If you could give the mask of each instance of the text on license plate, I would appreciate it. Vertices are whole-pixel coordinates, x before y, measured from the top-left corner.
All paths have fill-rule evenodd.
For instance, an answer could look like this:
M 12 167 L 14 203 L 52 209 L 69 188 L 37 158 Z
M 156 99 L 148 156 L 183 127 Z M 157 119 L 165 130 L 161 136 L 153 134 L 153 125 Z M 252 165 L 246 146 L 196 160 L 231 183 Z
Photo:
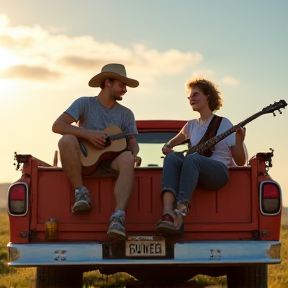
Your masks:
M 125 255 L 129 257 L 151 257 L 166 256 L 166 250 L 165 239 L 161 237 L 147 236 L 129 236 L 127 240 L 126 239 Z

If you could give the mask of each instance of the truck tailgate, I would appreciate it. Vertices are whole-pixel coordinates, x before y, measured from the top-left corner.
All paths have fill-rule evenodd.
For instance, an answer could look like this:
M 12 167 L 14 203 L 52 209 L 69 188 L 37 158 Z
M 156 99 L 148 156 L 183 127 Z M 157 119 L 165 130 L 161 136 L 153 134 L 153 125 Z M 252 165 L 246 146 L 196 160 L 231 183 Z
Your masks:
M 30 231 L 32 231 L 32 240 L 41 241 L 45 235 L 45 222 L 52 218 L 58 222 L 58 240 L 101 240 L 107 237 L 106 232 L 109 225 L 109 218 L 114 210 L 115 204 L 113 192 L 116 177 L 112 175 L 104 175 L 84 179 L 84 184 L 90 192 L 92 207 L 90 211 L 76 214 L 71 212 L 71 208 L 74 202 L 74 192 L 62 169 L 58 167 L 38 167 L 38 173 L 37 182 L 31 183 L 31 188 L 41 192 L 33 193 Z M 218 240 L 225 239 L 252 239 L 253 231 L 257 230 L 257 215 L 252 215 L 252 202 L 257 200 L 257 195 L 252 195 L 252 185 L 258 185 L 251 183 L 251 167 L 238 167 L 231 169 L 229 183 L 220 190 L 205 190 L 198 186 L 191 199 L 191 209 L 185 220 L 185 235 L 182 240 L 193 239 L 197 240 L 204 239 Z M 162 207 L 160 194 L 162 169 L 155 167 L 135 168 L 135 178 L 133 192 L 126 211 L 126 225 L 127 235 L 151 235 L 156 233 L 155 224 L 161 217 Z

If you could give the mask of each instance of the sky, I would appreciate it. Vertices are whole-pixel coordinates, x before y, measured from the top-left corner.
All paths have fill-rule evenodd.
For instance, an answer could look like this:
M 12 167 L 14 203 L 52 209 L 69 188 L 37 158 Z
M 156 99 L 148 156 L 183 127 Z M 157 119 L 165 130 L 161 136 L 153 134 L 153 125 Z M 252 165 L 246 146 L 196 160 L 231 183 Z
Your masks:
M 125 65 L 128 77 L 136 79 L 141 83 L 138 88 L 129 88 L 121 103 L 133 111 L 136 119 L 174 119 L 189 120 L 199 116 L 193 112 L 186 97 L 185 85 L 191 77 L 204 77 L 218 84 L 225 104 L 216 114 L 230 119 L 233 124 L 237 124 L 279 100 L 288 102 L 287 87 L 288 63 L 288 0 L 252 0 L 183 0 L 179 1 L 171 0 L 60 0 L 41 1 L 37 0 L 0 0 L 0 183 L 11 183 L 20 178 L 20 172 L 15 170 L 13 153 L 30 154 L 52 165 L 54 155 L 60 135 L 54 134 L 51 129 L 53 122 L 77 97 L 98 95 L 100 89 L 88 87 L 88 82 L 106 63 L 121 63 Z M 250 158 L 260 152 L 268 152 L 274 148 L 273 167 L 268 172 L 282 188 L 284 206 L 288 206 L 288 132 L 288 108 L 276 112 L 276 118 L 270 113 L 264 114 L 246 125 L 246 144 Z

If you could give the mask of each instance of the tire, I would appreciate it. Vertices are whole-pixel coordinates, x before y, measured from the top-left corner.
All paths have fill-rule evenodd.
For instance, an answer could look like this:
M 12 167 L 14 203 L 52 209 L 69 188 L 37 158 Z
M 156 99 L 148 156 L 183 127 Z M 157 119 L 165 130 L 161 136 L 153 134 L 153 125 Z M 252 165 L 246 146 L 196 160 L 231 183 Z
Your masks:
M 51 288 L 55 287 L 60 288 L 58 287 L 83 288 L 83 271 L 74 267 L 44 266 L 39 266 L 41 267 L 37 267 L 36 276 L 36 288 L 40 288 L 47 287 Z
M 267 282 L 268 281 L 267 264 L 250 264 L 252 265 L 242 266 L 236 266 L 228 268 L 227 277 L 227 284 L 228 288 L 266 288 L 268 287 Z

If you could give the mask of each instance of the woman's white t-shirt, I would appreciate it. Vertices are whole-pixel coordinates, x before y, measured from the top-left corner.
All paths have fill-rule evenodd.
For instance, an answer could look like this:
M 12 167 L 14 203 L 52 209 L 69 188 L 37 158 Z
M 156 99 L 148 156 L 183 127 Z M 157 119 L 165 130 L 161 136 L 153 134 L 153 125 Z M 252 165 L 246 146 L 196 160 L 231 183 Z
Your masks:
M 219 161 L 223 163 L 228 167 L 235 166 L 235 164 L 233 160 L 231 151 L 230 147 L 235 146 L 236 142 L 235 136 L 235 132 L 234 132 L 216 144 L 213 148 L 213 153 L 210 158 Z M 210 119 L 200 126 L 198 119 L 189 120 L 183 127 L 180 132 L 185 135 L 186 139 L 190 139 L 191 147 L 197 145 L 204 135 L 207 130 L 208 126 L 212 119 L 213 114 Z M 230 129 L 233 125 L 229 119 L 223 117 L 219 127 L 217 131 L 216 136 L 225 132 Z

